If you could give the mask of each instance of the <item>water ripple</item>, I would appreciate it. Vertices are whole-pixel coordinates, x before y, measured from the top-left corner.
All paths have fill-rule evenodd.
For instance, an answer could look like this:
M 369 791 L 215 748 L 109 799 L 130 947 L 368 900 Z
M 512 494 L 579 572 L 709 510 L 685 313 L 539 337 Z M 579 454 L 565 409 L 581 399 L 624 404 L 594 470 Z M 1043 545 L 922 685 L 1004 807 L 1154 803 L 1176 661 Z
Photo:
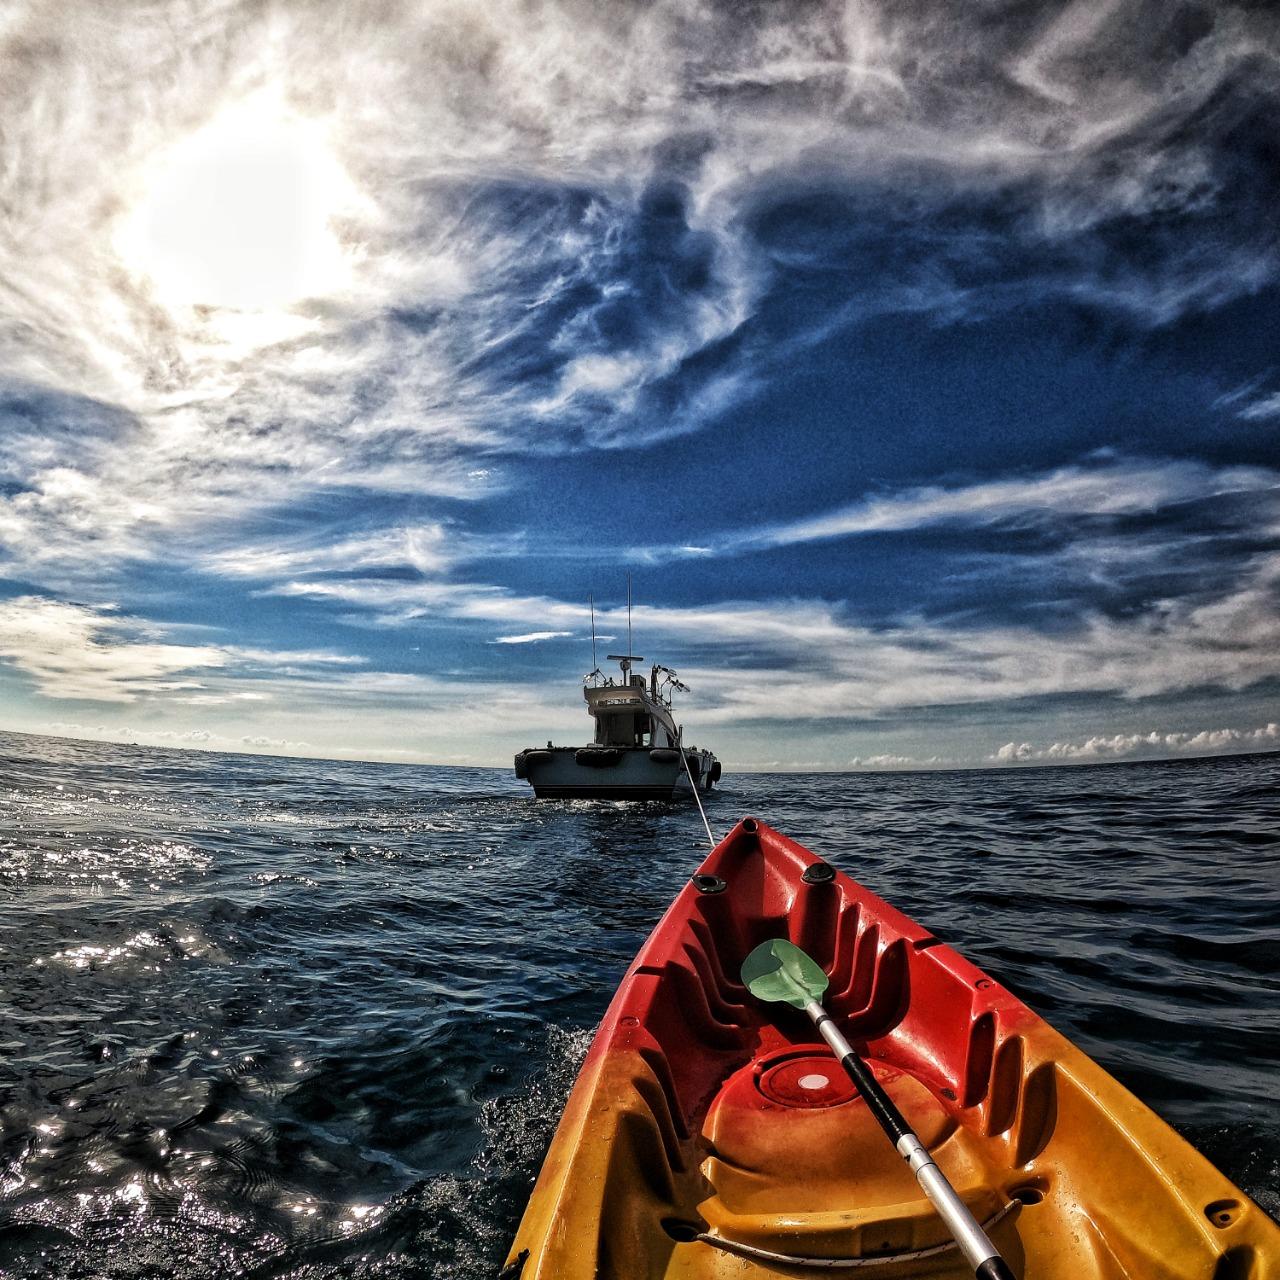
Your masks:
M 0 974 L 0 1264 L 4 1276 L 198 1280 L 226 1272 L 267 1280 L 426 1277 L 454 1280 L 491 1274 L 504 1253 L 592 1030 L 630 958 L 705 850 L 696 812 L 665 804 L 535 803 L 508 773 L 218 756 L 0 735 L 0 889 L 7 901 Z M 1161 765 L 920 775 L 732 775 L 707 807 L 718 831 L 752 812 L 822 853 L 990 969 L 1173 1123 L 1269 1210 L 1280 1211 L 1280 1114 L 1276 1106 L 1280 793 L 1276 756 Z

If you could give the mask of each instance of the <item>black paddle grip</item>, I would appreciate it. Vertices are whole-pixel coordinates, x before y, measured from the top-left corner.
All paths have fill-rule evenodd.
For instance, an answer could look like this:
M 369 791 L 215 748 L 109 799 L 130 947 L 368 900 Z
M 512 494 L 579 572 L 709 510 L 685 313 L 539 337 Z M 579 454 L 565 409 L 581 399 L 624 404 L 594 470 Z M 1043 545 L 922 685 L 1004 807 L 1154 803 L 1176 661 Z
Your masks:
M 913 1133 L 904 1118 L 875 1079 L 871 1071 L 854 1051 L 842 1058 L 842 1065 L 856 1085 L 878 1123 L 896 1146 L 900 1139 Z
M 976 1280 L 1015 1280 L 1014 1276 L 1007 1263 L 1001 1258 L 997 1256 L 988 1259 L 980 1264 L 975 1271 Z

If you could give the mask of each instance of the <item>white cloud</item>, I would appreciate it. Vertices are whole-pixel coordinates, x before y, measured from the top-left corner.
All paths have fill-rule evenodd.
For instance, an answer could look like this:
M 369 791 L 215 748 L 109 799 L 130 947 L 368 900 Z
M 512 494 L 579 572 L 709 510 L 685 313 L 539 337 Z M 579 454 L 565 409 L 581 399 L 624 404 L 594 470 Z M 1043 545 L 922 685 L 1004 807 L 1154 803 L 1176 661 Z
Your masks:
M 991 760 L 998 763 L 1093 762 L 1149 756 L 1159 757 L 1273 750 L 1280 749 L 1280 724 L 1270 723 L 1251 729 L 1224 728 L 1183 731 L 1152 730 L 1147 732 L 1102 734 L 1075 741 L 1054 742 L 1046 746 L 1037 746 L 1029 742 L 1009 742 L 995 752 Z
M 908 769 L 937 768 L 955 764 L 955 761 L 936 756 L 921 759 L 913 756 L 890 753 L 882 753 L 865 757 L 853 757 L 849 762 L 849 767 L 860 770 L 881 770 L 892 771 Z
M 1076 631 L 1052 635 L 1015 627 L 954 628 L 923 624 L 877 629 L 862 626 L 823 602 L 723 603 L 690 609 L 637 607 L 632 616 L 645 647 L 679 668 L 692 693 L 681 697 L 679 712 L 700 740 L 750 763 L 761 732 L 796 762 L 810 757 L 816 738 L 830 744 L 821 768 L 926 768 L 978 763 L 955 725 L 921 751 L 903 723 L 948 725 L 941 709 L 984 706 L 1010 717 L 1021 700 L 1066 695 L 1134 700 L 1204 689 L 1239 690 L 1280 675 L 1280 623 L 1273 601 L 1280 561 L 1260 560 L 1250 581 L 1208 603 L 1167 605 L 1125 621 L 1090 617 Z M 501 762 L 514 741 L 585 740 L 590 730 L 568 675 L 527 686 L 464 676 L 446 677 L 354 668 L 344 655 L 169 644 L 143 635 L 145 624 L 77 606 L 19 600 L 0 613 L 0 656 L 36 682 L 43 695 L 133 704 L 127 719 L 103 722 L 99 736 L 164 745 L 195 744 L 194 732 L 208 733 L 211 750 L 261 749 L 378 759 L 444 759 L 465 742 L 469 763 Z M 996 763 L 1263 749 L 1277 730 L 1264 728 L 1101 734 L 1043 745 L 1017 738 L 1000 750 L 984 746 Z M 582 608 L 542 597 L 518 597 L 454 587 L 437 596 L 433 607 L 485 624 L 506 616 L 582 615 Z M 898 742 L 887 750 L 867 750 L 858 739 L 892 728 Z M 9 719 L 12 727 L 48 728 L 47 723 Z M 926 742 L 938 736 L 923 726 L 912 732 Z M 378 603 L 403 610 L 404 596 Z M 484 724 L 477 725 L 476 706 L 485 706 Z M 347 584 L 316 584 L 348 592 Z
M 467 498 L 493 489 L 475 460 L 508 450 L 614 447 L 695 429 L 752 385 L 751 359 L 710 372 L 659 414 L 631 418 L 645 391 L 745 324 L 788 248 L 759 244 L 750 215 L 771 191 L 837 184 L 887 205 L 901 188 L 926 204 L 1001 195 L 1014 239 L 1057 248 L 1067 266 L 1025 283 L 1132 310 L 1153 322 L 1254 289 L 1276 274 L 1268 244 L 1224 243 L 1220 218 L 1208 253 L 1194 230 L 1143 265 L 1099 260 L 1095 228 L 1120 218 L 1214 210 L 1243 184 L 1214 161 L 1226 152 L 1202 109 L 1274 48 L 1264 16 L 1224 9 L 1188 45 L 1168 38 L 1174 18 L 1128 0 L 1069 8 L 1050 21 L 991 22 L 966 9 L 835 3 L 748 12 L 664 1 L 641 7 L 393 2 L 377 10 L 283 2 L 265 9 L 186 0 L 172 20 L 201 38 L 181 42 L 143 6 L 11 4 L 0 70 L 8 161 L 0 185 L 10 235 L 0 247 L 0 300 L 8 380 L 67 394 L 34 412 L 56 431 L 5 433 L 0 531 L 13 567 L 63 575 L 132 558 L 199 556 L 209 530 L 235 531 L 247 516 L 336 486 Z M 147 278 L 147 255 L 121 229 L 162 201 L 167 160 L 233 123 L 249 102 L 277 147 L 306 136 L 298 161 L 327 193 L 302 220 L 341 256 L 343 269 L 311 295 L 238 311 L 217 297 L 198 308 Z M 938 236 L 915 269 L 855 289 L 851 315 L 904 307 L 955 315 L 982 304 L 982 283 L 957 284 L 973 235 Z M 655 176 L 687 195 L 662 249 L 689 248 L 689 279 L 642 279 L 642 199 Z
M 1097 467 L 1070 466 L 1026 479 L 1002 479 L 958 488 L 924 487 L 880 499 L 871 498 L 835 512 L 762 531 L 756 538 L 765 545 L 780 545 L 872 531 L 917 528 L 950 521 L 978 524 L 1034 516 L 1130 515 L 1156 511 L 1175 503 L 1244 491 L 1280 488 L 1280 474 L 1260 468 L 1215 469 L 1196 462 L 1120 461 Z
M 243 735 L 238 741 L 240 746 L 254 748 L 262 750 L 277 750 L 292 753 L 308 750 L 311 745 L 303 741 L 297 741 L 268 737 L 260 735 L 255 736 Z
M 223 646 L 227 655 L 247 663 L 267 665 L 282 668 L 305 666 L 361 666 L 367 661 L 363 656 L 342 654 L 318 650 L 292 651 L 288 650 L 256 649 L 237 646 Z
M 193 3 L 201 41 L 179 46 L 142 14 L 20 6 L 13 14 L 2 101 L 12 158 L 1 193 L 21 256 L 0 253 L 0 305 L 21 341 L 7 343 L 9 376 L 83 397 L 39 412 L 65 415 L 66 443 L 53 449 L 11 444 L 6 461 L 17 493 L 0 504 L 0 529 L 14 565 L 75 566 L 75 549 L 91 540 L 110 561 L 151 555 L 158 541 L 240 521 L 248 514 L 334 485 L 463 498 L 493 491 L 492 468 L 474 466 L 475 452 L 524 444 L 529 415 L 589 399 L 586 421 L 600 420 L 598 397 L 628 396 L 740 322 L 747 311 L 729 274 L 708 299 L 670 300 L 634 350 L 588 350 L 592 317 L 558 338 L 542 316 L 572 290 L 627 291 L 614 266 L 653 142 L 614 127 L 631 99 L 651 113 L 677 93 L 671 14 L 629 24 L 606 14 L 528 24 L 517 5 L 490 11 L 446 3 L 393 7 L 375 20 L 302 6 L 278 5 L 268 15 Z M 344 279 L 317 296 L 239 311 L 217 296 L 194 308 L 147 284 L 146 237 L 122 234 L 154 207 L 176 154 L 190 167 L 198 140 L 244 120 L 250 102 L 277 152 L 305 132 L 307 172 L 334 172 L 350 190 L 328 215 L 344 242 Z M 555 386 L 538 389 L 497 354 L 524 338 L 565 362 Z M 128 424 L 90 464 L 82 450 L 99 402 L 122 407 Z M 521 219 L 482 199 L 485 186 L 513 179 L 540 188 Z M 586 212 L 575 212 L 545 183 L 578 174 L 602 193 Z M 550 419 L 533 444 L 555 448 L 562 423 Z M 245 285 L 253 290 L 277 265 L 271 259 Z M 234 176 L 222 154 L 218 179 Z
M 1269 421 L 1280 418 L 1280 392 L 1274 392 L 1254 400 L 1238 410 L 1237 417 L 1247 421 Z
M 1203 687 L 1237 690 L 1280 676 L 1280 556 L 1258 556 L 1238 581 L 1200 599 L 1169 600 L 1121 619 L 1085 612 L 1074 627 L 1052 632 L 1014 625 L 953 626 L 914 618 L 876 629 L 852 621 L 844 610 L 820 601 L 727 602 L 687 608 L 636 606 L 631 617 L 637 635 L 669 656 L 699 693 L 699 723 L 730 724 L 751 720 L 877 718 L 912 708 L 986 704 L 1064 694 L 1105 694 L 1137 699 Z M 579 631 L 590 615 L 582 605 L 480 585 L 373 581 L 291 582 L 279 591 L 358 607 L 391 627 L 428 617 L 527 625 L 551 621 Z M 626 621 L 625 609 L 600 609 L 596 621 L 615 628 Z M 734 664 L 739 655 L 748 656 L 750 665 Z
M 0 603 L 0 658 L 12 664 L 31 679 L 39 692 L 49 697 L 115 702 L 132 702 L 145 692 L 166 692 L 200 687 L 185 676 L 219 668 L 228 662 L 228 654 L 214 646 L 176 645 L 143 638 L 130 620 L 102 610 L 35 597 L 21 597 Z
M 834 510 L 792 521 L 723 532 L 696 546 L 636 548 L 636 554 L 648 560 L 736 553 L 877 532 L 898 531 L 948 524 L 978 526 L 1052 521 L 1058 528 L 1082 518 L 1131 516 L 1157 512 L 1182 503 L 1221 499 L 1249 493 L 1280 494 L 1280 472 L 1260 467 L 1215 467 L 1189 460 L 1119 458 L 1103 455 L 1087 465 L 1073 465 L 1023 477 L 997 479 L 952 487 L 932 485 L 867 496 Z
M 14 673 L 6 700 L 6 729 L 153 745 L 345 758 L 489 763 L 510 755 L 513 733 L 540 742 L 550 733 L 585 740 L 591 732 L 580 701 L 542 682 L 533 687 L 481 678 L 370 670 L 362 658 L 324 651 L 254 649 L 242 646 L 169 642 L 165 627 L 107 609 L 32 597 L 0 602 L 0 680 Z M 47 700 L 96 702 L 94 722 L 50 717 Z M 35 691 L 33 699 L 16 692 L 25 682 Z M 485 707 L 485 723 L 477 723 L 476 707 Z
M 93 740 L 126 742 L 136 745 L 191 747 L 205 750 L 234 752 L 247 751 L 295 755 L 314 750 L 312 744 L 302 741 L 259 735 L 229 735 L 202 728 L 179 730 L 131 724 L 112 725 L 62 721 L 53 721 L 44 725 L 42 729 L 56 736 Z
M 410 567 L 424 574 L 437 574 L 462 558 L 459 538 L 439 523 L 387 528 L 346 538 L 284 541 L 238 546 L 228 551 L 211 553 L 204 559 L 204 567 L 214 573 L 227 577 L 270 578 L 293 574 L 332 571 L 350 572 L 391 567 Z
M 165 698 L 179 703 L 223 701 L 232 696 L 252 696 L 252 689 L 234 695 L 208 691 L 208 682 L 221 674 L 233 676 L 255 668 L 276 673 L 361 665 L 361 658 L 318 651 L 258 650 L 233 646 L 179 644 L 166 641 L 164 628 L 119 613 L 108 607 L 97 607 L 26 595 L 0 602 L 0 658 L 28 678 L 37 692 L 47 698 L 130 704 L 145 698 Z
M 1150 325 L 1247 293 L 1276 278 L 1274 245 L 1232 229 L 1231 210 L 1251 187 L 1212 107 L 1244 86 L 1268 104 L 1275 30 L 1259 12 L 1215 11 L 1192 40 L 1172 39 L 1178 16 L 1125 0 L 994 22 L 971 7 L 836 2 L 746 10 L 662 0 L 644 6 L 390 1 L 378 8 L 180 0 L 162 24 L 147 5 L 20 2 L 7 7 L 0 60 L 5 236 L 0 238 L 0 569 L 49 591 L 99 600 L 137 589 L 139 563 L 260 581 L 386 627 L 433 615 L 502 630 L 503 644 L 583 633 L 582 606 L 447 578 L 465 560 L 510 552 L 438 517 L 439 501 L 490 497 L 508 483 L 507 455 L 633 446 L 700 428 L 750 391 L 762 365 L 854 318 L 907 309 L 949 319 L 1056 293 L 1127 311 Z M 1275 673 L 1274 585 L 1260 568 L 1245 584 L 1207 584 L 1217 598 L 1159 604 L 1122 621 L 1084 614 L 1073 632 L 1049 636 L 1011 627 L 951 628 L 910 619 L 873 630 L 823 600 L 730 601 L 693 610 L 638 608 L 635 622 L 705 665 L 712 717 L 848 716 L 1075 690 L 1141 694 L 1203 683 L 1239 688 Z M 0 656 L 47 696 L 125 703 L 153 699 L 219 711 L 321 691 L 373 708 L 399 696 L 452 717 L 475 687 L 360 670 L 352 656 L 191 643 L 107 608 L 27 597 L 0 610 Z M 163 174 L 201 138 L 233 124 L 250 102 L 278 147 L 304 136 L 305 169 L 328 191 L 301 218 L 335 269 L 271 297 L 196 299 L 151 271 L 136 227 L 169 198 Z M 898 529 L 1126 516 L 1275 486 L 1271 471 L 1104 458 L 1042 474 L 870 494 L 832 510 L 647 551 L 649 557 L 707 556 Z M 760 213 L 832 188 L 932 237 L 888 272 L 857 241 L 845 256 L 862 265 L 843 308 L 761 352 L 744 330 L 774 278 L 823 256 L 765 231 Z M 984 236 L 936 213 L 996 200 L 1007 214 L 1007 248 L 1053 264 L 1007 282 L 983 275 Z M 1106 230 L 1149 216 L 1183 220 L 1184 233 L 1135 257 L 1104 249 Z M 645 414 L 646 397 L 744 332 L 748 345 Z M 1278 412 L 1259 382 L 1235 411 L 1263 423 Z M 769 665 L 722 681 L 711 662 L 750 653 Z M 406 568 L 428 581 L 314 578 Z M 599 617 L 620 634 L 621 610 Z
M 500 636 L 492 642 L 496 644 L 524 644 L 541 642 L 546 640 L 571 636 L 574 633 L 567 631 L 538 631 L 521 634 Z

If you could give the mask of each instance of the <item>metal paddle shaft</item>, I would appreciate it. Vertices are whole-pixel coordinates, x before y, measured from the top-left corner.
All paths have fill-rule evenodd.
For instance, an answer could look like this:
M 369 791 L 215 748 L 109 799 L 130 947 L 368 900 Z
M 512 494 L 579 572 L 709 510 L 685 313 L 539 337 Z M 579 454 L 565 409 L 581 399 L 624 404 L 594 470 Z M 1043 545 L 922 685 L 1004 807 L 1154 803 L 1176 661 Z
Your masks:
M 742 966 L 742 979 L 752 994 L 763 1001 L 784 1002 L 805 1011 L 857 1087 L 878 1123 L 911 1169 L 923 1191 L 937 1211 L 978 1280 L 1015 1280 L 1010 1268 L 870 1070 L 836 1026 L 819 999 L 827 989 L 828 977 L 807 954 L 785 939 L 774 939 L 755 948 Z

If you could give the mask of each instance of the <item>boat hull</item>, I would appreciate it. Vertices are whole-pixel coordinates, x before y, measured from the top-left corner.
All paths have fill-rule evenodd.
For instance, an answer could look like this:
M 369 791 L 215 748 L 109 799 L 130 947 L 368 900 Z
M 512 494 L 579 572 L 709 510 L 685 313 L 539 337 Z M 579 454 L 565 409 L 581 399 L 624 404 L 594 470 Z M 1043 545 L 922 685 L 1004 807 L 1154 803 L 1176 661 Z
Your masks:
M 603 747 L 594 745 L 525 750 L 515 757 L 515 772 L 531 784 L 537 798 L 564 799 L 600 798 L 605 799 L 669 800 L 691 790 L 690 780 L 675 748 Z M 687 750 L 690 770 L 701 792 L 712 789 L 720 775 L 719 765 L 712 753 L 691 748 Z
M 827 1006 L 1022 1280 L 1279 1280 L 1280 1228 L 1159 1118 L 1004 988 L 912 921 L 790 840 L 748 818 L 723 841 L 680 895 L 629 968 L 591 1046 L 519 1228 L 504 1276 L 536 1280 L 714 1280 L 827 1274 L 832 1259 L 844 1259 L 857 1275 L 962 1280 L 968 1273 L 932 1208 L 803 1013 L 753 1002 L 738 980 L 739 963 L 756 944 L 786 936 L 812 954 L 830 975 Z

